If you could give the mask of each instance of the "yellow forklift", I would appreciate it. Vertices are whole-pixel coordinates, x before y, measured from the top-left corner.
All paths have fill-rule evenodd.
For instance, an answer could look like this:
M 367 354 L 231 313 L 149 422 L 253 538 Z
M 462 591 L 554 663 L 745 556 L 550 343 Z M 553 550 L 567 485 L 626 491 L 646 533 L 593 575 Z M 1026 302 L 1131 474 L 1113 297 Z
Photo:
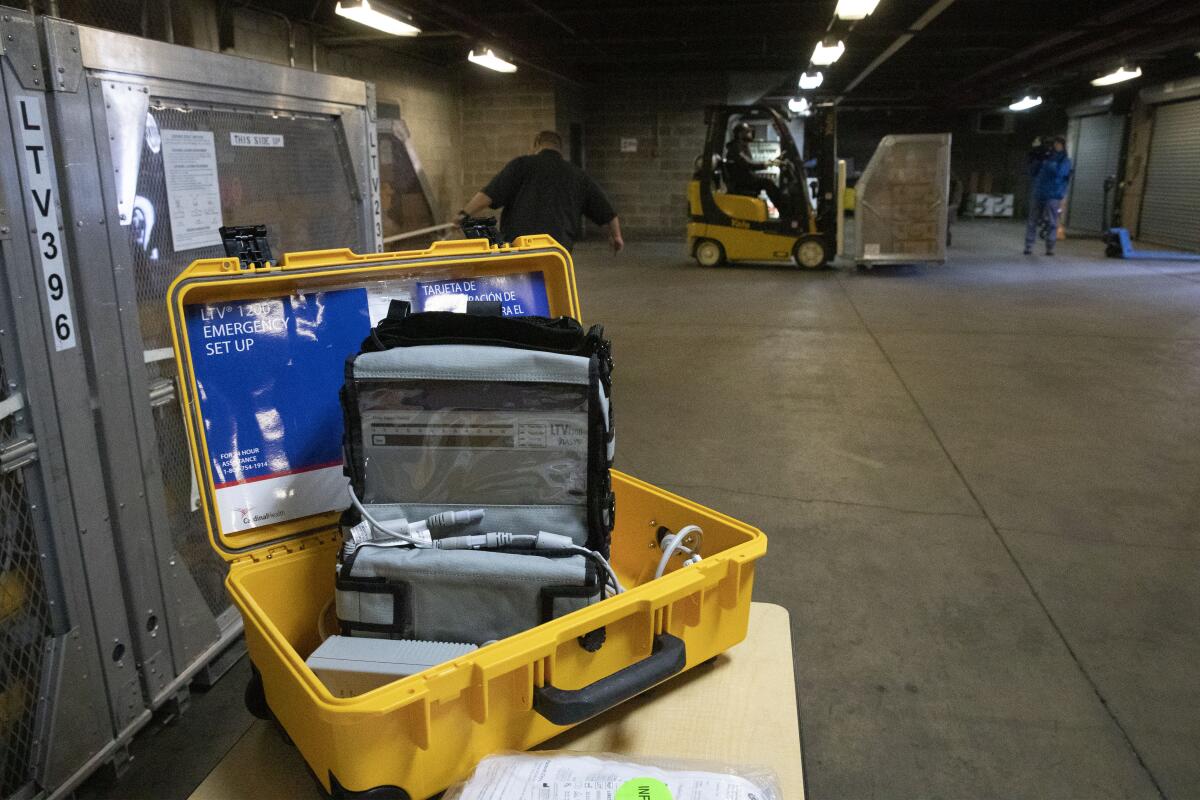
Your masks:
M 825 267 L 835 254 L 837 217 L 835 195 L 836 162 L 834 150 L 836 118 L 832 109 L 817 109 L 807 128 L 817 137 L 818 192 L 814 203 L 804 162 L 783 114 L 769 105 L 722 105 L 706 107 L 707 134 L 704 152 L 697 161 L 696 170 L 688 187 L 689 214 L 688 233 L 689 252 L 701 266 L 711 267 L 730 262 L 792 260 L 799 268 L 814 269 Z M 723 170 L 726 143 L 732 137 L 735 126 L 757 123 L 772 127 L 779 139 L 779 187 L 784 200 L 777 216 L 770 215 L 767 202 L 759 197 L 729 193 Z

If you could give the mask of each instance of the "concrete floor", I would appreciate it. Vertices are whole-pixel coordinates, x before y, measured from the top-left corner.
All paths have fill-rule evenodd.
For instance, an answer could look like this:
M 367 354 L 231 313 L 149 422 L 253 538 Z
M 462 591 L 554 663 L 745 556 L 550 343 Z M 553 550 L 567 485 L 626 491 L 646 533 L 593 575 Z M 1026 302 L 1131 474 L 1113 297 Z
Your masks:
M 605 323 L 615 345 L 620 468 L 762 527 L 771 538 L 754 597 L 791 609 L 808 787 L 812 798 L 1200 798 L 1200 341 L 1200 264 L 1106 261 L 1096 241 L 1065 241 L 1054 259 L 1021 256 L 1021 230 L 1009 222 L 959 224 L 950 265 L 804 273 L 773 265 L 701 269 L 684 257 L 680 243 L 634 243 L 618 259 L 587 243 L 576 254 L 585 318 Z M 169 730 L 138 742 L 131 771 L 117 785 L 90 785 L 83 798 L 183 798 L 250 720 L 239 708 L 244 664 Z

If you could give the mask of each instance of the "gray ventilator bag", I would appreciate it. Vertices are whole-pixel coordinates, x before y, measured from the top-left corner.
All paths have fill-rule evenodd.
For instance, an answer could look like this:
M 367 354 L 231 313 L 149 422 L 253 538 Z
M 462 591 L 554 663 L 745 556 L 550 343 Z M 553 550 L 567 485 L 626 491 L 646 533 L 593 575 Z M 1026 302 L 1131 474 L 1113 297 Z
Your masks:
M 483 644 L 512 635 L 602 599 L 607 578 L 595 554 L 608 558 L 614 506 L 609 474 L 615 441 L 612 424 L 610 347 L 599 326 L 586 331 L 573 319 L 512 318 L 443 312 L 409 313 L 406 303 L 393 303 L 389 316 L 372 331 L 359 354 L 348 359 L 343 395 L 345 470 L 363 511 L 352 505 L 341 520 L 349 542 L 355 529 L 373 540 L 343 548 L 336 583 L 336 610 L 343 634 Z M 510 532 L 522 541 L 543 532 L 569 538 L 573 549 L 534 549 L 529 545 L 480 549 L 396 546 L 369 523 L 432 520 L 447 512 L 481 512 L 482 519 L 422 534 L 449 547 L 446 538 Z

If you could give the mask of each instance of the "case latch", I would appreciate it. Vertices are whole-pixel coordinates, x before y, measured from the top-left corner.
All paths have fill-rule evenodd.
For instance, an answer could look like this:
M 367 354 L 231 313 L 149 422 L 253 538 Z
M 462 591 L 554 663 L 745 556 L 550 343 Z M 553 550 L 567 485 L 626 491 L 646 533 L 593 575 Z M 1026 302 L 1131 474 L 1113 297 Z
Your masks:
M 243 269 L 262 268 L 272 261 L 272 256 L 265 225 L 253 225 L 249 226 L 222 226 L 219 231 L 227 257 L 237 257 Z
M 486 239 L 493 246 L 501 246 L 504 242 L 497 226 L 497 221 L 495 217 L 481 218 L 468 218 L 461 220 L 461 226 L 466 239 Z

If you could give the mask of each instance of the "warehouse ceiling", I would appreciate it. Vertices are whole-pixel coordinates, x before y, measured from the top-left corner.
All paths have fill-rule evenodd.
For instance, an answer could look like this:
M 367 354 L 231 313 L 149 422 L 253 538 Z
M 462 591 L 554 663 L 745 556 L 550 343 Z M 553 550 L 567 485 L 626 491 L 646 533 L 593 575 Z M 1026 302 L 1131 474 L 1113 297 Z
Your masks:
M 844 56 L 826 72 L 815 99 L 836 99 L 847 106 L 889 108 L 924 107 L 992 108 L 1028 90 L 1072 100 L 1091 91 L 1087 81 L 1127 60 L 1144 68 L 1148 80 L 1200 73 L 1200 1 L 1180 0 L 882 0 L 873 15 L 857 23 L 838 22 L 834 30 L 847 46 Z M 685 72 L 778 72 L 795 76 L 806 67 L 814 45 L 830 28 L 836 0 L 693 0 L 686 2 L 663 0 L 510 0 L 406 0 L 392 4 L 410 13 L 424 33 L 413 39 L 381 36 L 333 15 L 333 0 L 314 4 L 312 19 L 327 26 L 329 45 L 348 47 L 374 42 L 435 64 L 459 64 L 472 45 L 486 44 L 513 58 L 520 66 L 589 85 L 617 72 L 664 76 Z M 296 2 L 272 0 L 255 4 L 295 15 Z M 795 92 L 793 76 L 766 93 L 783 98 Z

